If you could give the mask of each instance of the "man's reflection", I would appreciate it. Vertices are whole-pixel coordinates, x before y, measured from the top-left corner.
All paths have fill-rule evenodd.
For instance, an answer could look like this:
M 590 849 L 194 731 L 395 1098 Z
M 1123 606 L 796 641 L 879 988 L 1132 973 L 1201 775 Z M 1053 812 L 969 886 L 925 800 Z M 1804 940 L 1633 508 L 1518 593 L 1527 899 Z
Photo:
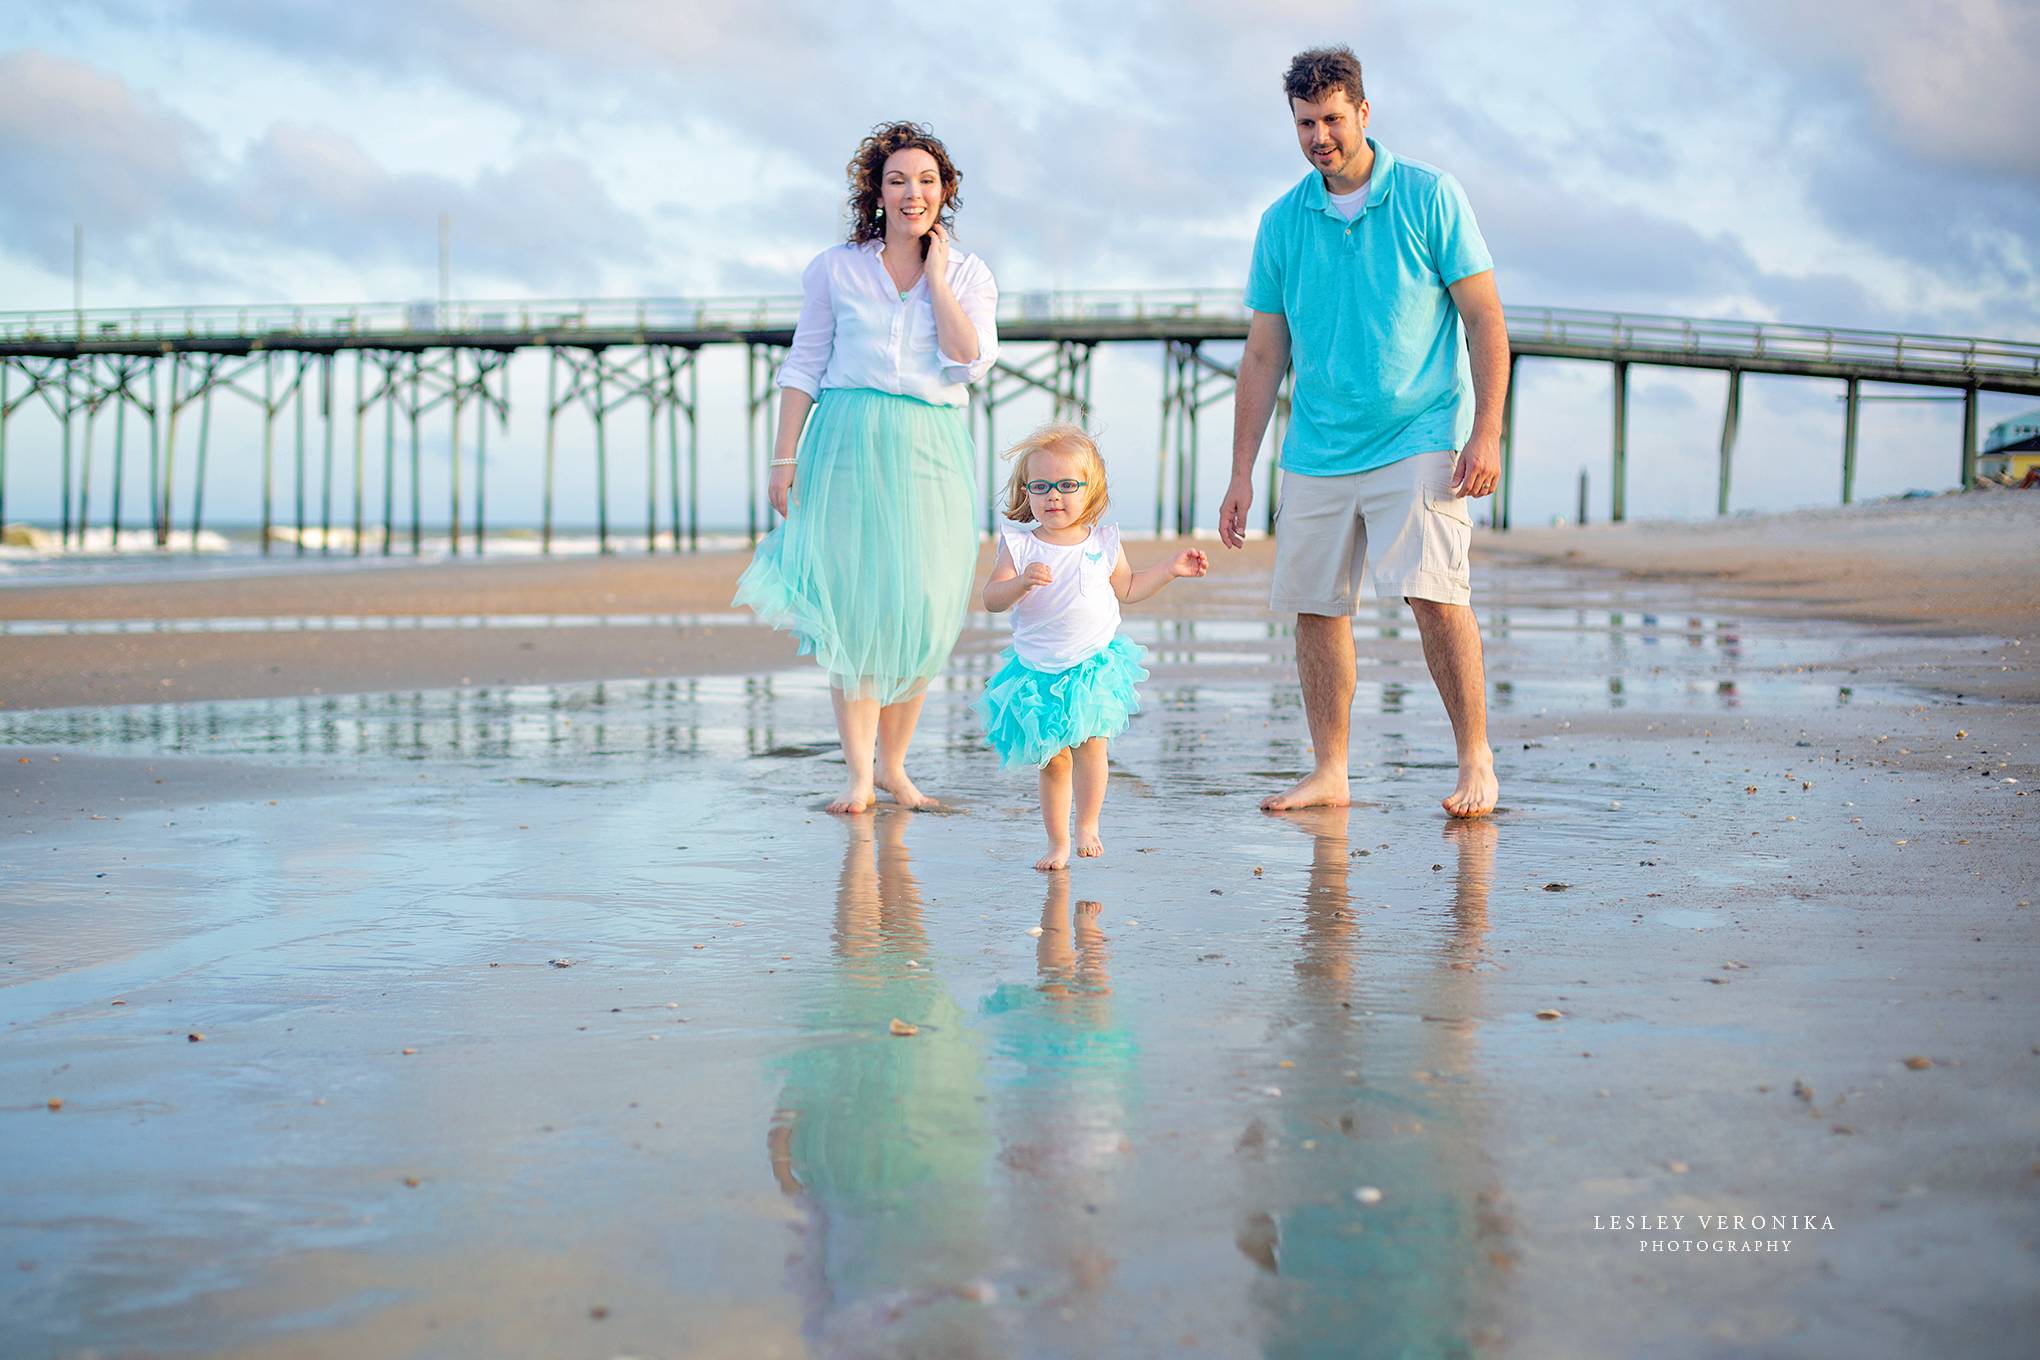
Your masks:
M 1457 860 L 1450 901 L 1451 925 L 1413 951 L 1406 916 L 1378 912 L 1377 897 L 1356 901 L 1351 884 L 1357 873 L 1346 809 L 1321 809 L 1282 818 L 1312 838 L 1294 996 L 1273 1008 L 1288 1024 L 1273 1047 L 1275 1057 L 1295 1065 L 1276 1069 L 1268 1102 L 1237 1142 L 1247 1203 L 1235 1244 L 1257 1269 L 1252 1293 L 1267 1355 L 1463 1354 L 1475 1346 L 1497 1237 L 1478 1138 L 1481 1109 L 1474 1081 L 1481 962 L 1498 832 L 1492 821 L 1453 822 L 1444 831 Z M 1407 898 L 1409 886 L 1436 897 L 1435 874 L 1417 885 L 1375 885 L 1369 893 Z
M 901 1353 L 961 1356 L 995 1353 L 989 1277 L 994 1268 L 985 1202 L 992 1148 L 982 1095 L 982 1059 L 966 1020 L 934 969 L 903 834 L 914 815 L 890 810 L 844 822 L 848 838 L 839 882 L 833 969 L 804 1016 L 805 1039 L 781 1064 L 785 1083 L 767 1141 L 774 1176 L 801 1213 L 802 1242 L 793 1262 L 806 1306 L 808 1337 L 821 1354 Z M 919 1027 L 910 1038 L 889 1032 L 894 1018 Z

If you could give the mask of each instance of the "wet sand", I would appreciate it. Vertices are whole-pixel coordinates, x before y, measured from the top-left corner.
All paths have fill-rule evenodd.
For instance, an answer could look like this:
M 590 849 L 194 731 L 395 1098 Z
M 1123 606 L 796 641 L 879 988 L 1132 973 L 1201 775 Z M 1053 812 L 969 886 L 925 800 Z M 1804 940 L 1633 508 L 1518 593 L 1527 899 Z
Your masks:
M 1483 824 L 1448 825 L 1449 734 L 1405 615 L 1362 615 L 1352 810 L 1266 818 L 1253 805 L 1297 768 L 1305 742 L 1285 627 L 1252 609 L 1253 572 L 1175 588 L 1127 626 L 1154 654 L 1145 710 L 1115 751 L 1104 860 L 1038 876 L 1031 780 L 998 772 L 967 705 L 993 664 L 987 627 L 929 700 L 915 771 L 953 811 L 832 819 L 818 808 L 837 781 L 826 690 L 783 656 L 728 671 L 387 686 L 368 692 L 74 707 L 0 713 L 0 878 L 7 886 L 0 987 L 8 1355 L 1352 1355 L 1357 1336 L 1378 1353 L 1534 1356 L 2019 1354 L 2033 1326 L 2040 1006 L 2031 901 L 2040 708 L 1944 687 L 1954 668 L 2026 682 L 2031 648 L 2005 619 L 1951 618 L 1939 633 L 1811 617 L 1718 580 L 1650 580 L 1487 553 L 1479 571 L 1504 809 Z M 475 615 L 486 578 L 406 615 L 395 570 L 380 585 L 316 582 L 357 616 Z M 661 564 L 594 563 L 636 612 L 671 614 Z M 578 623 L 545 632 L 599 664 L 617 633 Z M 262 583 L 270 612 L 310 616 L 296 583 Z M 428 628 L 456 656 L 495 629 Z M 1764 1227 L 1702 1228 L 1697 1215 L 1766 1216 Z M 541 612 L 508 581 L 497 613 Z M 124 617 L 88 592 L 72 619 Z M 215 611 L 261 616 L 246 592 Z

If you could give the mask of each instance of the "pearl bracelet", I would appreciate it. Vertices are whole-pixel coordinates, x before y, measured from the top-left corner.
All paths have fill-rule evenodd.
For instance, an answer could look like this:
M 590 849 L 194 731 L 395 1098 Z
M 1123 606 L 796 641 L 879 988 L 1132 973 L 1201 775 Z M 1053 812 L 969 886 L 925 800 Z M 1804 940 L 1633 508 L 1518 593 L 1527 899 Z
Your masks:
M 774 467 L 783 466 L 793 466 L 797 464 L 797 459 L 793 458 L 786 458 L 784 459 L 771 459 L 769 465 Z

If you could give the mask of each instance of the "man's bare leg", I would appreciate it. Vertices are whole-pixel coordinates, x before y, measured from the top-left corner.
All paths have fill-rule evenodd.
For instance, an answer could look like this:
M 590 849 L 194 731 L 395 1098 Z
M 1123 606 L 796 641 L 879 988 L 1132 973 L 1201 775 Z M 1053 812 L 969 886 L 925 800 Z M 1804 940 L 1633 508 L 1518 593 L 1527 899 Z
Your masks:
M 1039 791 L 1043 823 L 1049 842 L 1049 851 L 1033 865 L 1037 870 L 1050 871 L 1066 869 L 1069 860 L 1072 781 L 1072 752 L 1067 748 L 1057 753 L 1039 772 Z
M 832 688 L 831 693 L 842 752 L 848 769 L 848 779 L 844 792 L 827 805 L 827 812 L 853 814 L 868 811 L 874 799 L 873 762 L 880 706 L 875 699 L 851 698 L 840 689 Z
M 874 786 L 887 792 L 898 805 L 911 809 L 923 809 L 937 806 L 937 800 L 921 792 L 907 776 L 904 761 L 915 731 L 926 693 L 924 685 L 910 698 L 884 706 L 879 710 L 877 722 L 877 769 Z
M 1419 626 L 1426 661 L 1452 723 L 1457 747 L 1458 784 L 1440 803 L 1454 817 L 1479 817 L 1492 811 L 1499 796 L 1486 726 L 1484 664 L 1477 620 L 1469 606 L 1408 599 Z
M 1314 753 L 1314 771 L 1285 792 L 1265 798 L 1260 805 L 1264 811 L 1288 811 L 1311 806 L 1344 806 L 1349 804 L 1348 751 L 1351 706 L 1356 686 L 1356 664 L 1350 617 L 1298 615 L 1295 646 L 1300 681 Z
M 1074 749 L 1075 829 L 1075 846 L 1078 857 L 1098 857 L 1104 850 L 1099 832 L 1099 822 L 1108 780 L 1108 743 L 1103 737 L 1095 737 Z

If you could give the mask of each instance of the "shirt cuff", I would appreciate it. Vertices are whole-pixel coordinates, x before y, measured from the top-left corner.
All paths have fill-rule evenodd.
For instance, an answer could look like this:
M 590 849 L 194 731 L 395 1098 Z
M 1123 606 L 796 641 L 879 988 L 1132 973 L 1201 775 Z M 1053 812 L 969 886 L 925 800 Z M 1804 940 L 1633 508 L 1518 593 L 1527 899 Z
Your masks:
M 938 354 L 944 379 L 953 383 L 974 384 L 983 378 L 996 360 L 996 349 L 985 345 L 981 336 L 979 357 L 975 360 L 967 362 L 956 359 L 938 349 Z
M 819 382 L 818 377 L 795 371 L 788 366 L 782 366 L 775 377 L 775 385 L 780 388 L 789 388 L 801 391 L 818 400 L 819 390 Z

